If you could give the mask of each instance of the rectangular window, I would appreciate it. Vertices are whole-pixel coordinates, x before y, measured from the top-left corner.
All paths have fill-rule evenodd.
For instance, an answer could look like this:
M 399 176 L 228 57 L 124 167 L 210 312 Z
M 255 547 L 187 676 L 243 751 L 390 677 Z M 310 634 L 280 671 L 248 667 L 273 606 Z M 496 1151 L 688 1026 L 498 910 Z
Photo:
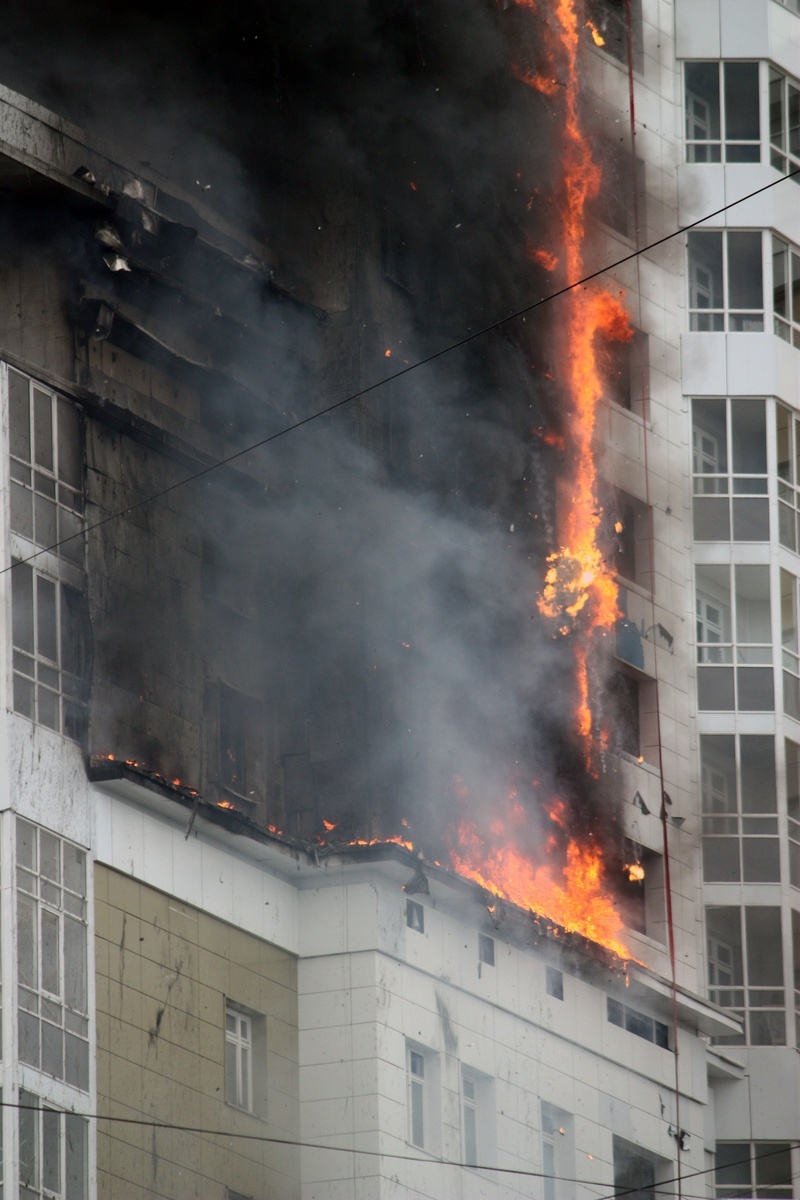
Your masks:
M 787 737 L 784 741 L 786 773 L 787 812 L 788 818 L 790 885 L 800 890 L 800 745 Z
M 789 1200 L 793 1195 L 790 1146 L 786 1143 L 768 1142 L 717 1142 L 715 1161 L 715 1197 L 720 1200 L 737 1197 L 758 1197 L 762 1200 Z
M 569 1113 L 542 1099 L 540 1106 L 542 1162 L 542 1190 L 543 1200 L 565 1200 L 574 1195 L 575 1186 L 572 1180 L 575 1174 L 573 1117 Z
M 229 1003 L 225 1011 L 225 1059 L 226 1103 L 249 1112 L 253 1112 L 252 1064 L 253 1060 L 253 1016 L 240 1010 Z
M 757 62 L 713 62 L 690 62 L 685 64 L 685 128 L 687 161 L 696 163 L 741 162 L 760 162 L 759 86 Z
M 625 0 L 586 0 L 586 15 L 593 44 L 622 64 L 627 66 L 629 60 L 628 39 L 628 12 L 630 12 L 632 61 L 635 70 L 641 70 L 643 53 L 641 0 L 631 0 L 629 8 Z
M 18 817 L 16 823 L 18 966 L 19 1002 L 18 1014 L 20 1060 L 85 1092 L 89 1088 L 87 919 L 86 908 L 86 854 L 82 849 Z
M 84 561 L 83 438 L 81 415 L 75 406 L 35 381 L 8 366 L 8 381 L 12 533 L 39 549 L 57 546 L 52 553 L 81 569 Z
M 765 565 L 698 565 L 696 572 L 696 630 L 698 706 L 701 711 L 772 711 L 774 707 L 774 684 L 772 662 L 769 567 Z
M 800 82 L 771 67 L 769 71 L 770 151 L 770 164 L 785 174 L 800 169 Z M 796 183 L 800 176 L 794 176 Z M 795 0 L 795 12 L 798 7 Z
M 218 713 L 218 776 L 216 781 L 226 797 L 252 805 L 264 798 L 266 781 L 265 760 L 266 737 L 263 704 L 258 700 L 220 683 L 217 691 Z
M 705 230 L 691 231 L 688 235 L 689 288 L 689 326 L 691 331 L 708 332 L 762 332 L 764 328 L 764 299 L 763 288 L 762 235 L 760 231 Z
M 486 965 L 495 966 L 495 946 L 494 939 L 488 935 L 483 934 L 479 934 L 478 942 L 479 962 Z
M 609 524 L 609 535 L 616 547 L 615 566 L 618 575 L 649 592 L 651 585 L 650 553 L 651 545 L 651 511 L 645 503 L 623 491 L 615 489 L 608 503 L 604 505 L 604 512 Z
M 669 1049 L 669 1032 L 666 1024 L 607 996 L 607 1018 L 610 1023 L 624 1029 L 633 1034 L 664 1048 Z
M 613 1160 L 615 1193 L 626 1197 L 626 1200 L 656 1200 L 656 1172 L 658 1160 L 643 1149 L 614 1136 L 613 1141 Z
M 775 751 L 774 737 L 767 735 L 700 735 L 703 846 L 703 875 L 706 882 L 780 882 Z
M 779 538 L 781 544 L 792 551 L 797 551 L 800 535 L 800 423 L 790 410 L 779 404 L 775 405 L 775 422 L 777 455 Z
M 720 541 L 754 542 L 770 540 L 769 519 L 766 422 L 766 405 L 763 399 L 696 399 L 692 401 L 693 513 L 693 536 L 696 541 Z
M 546 982 L 546 990 L 547 994 L 556 999 L 563 1001 L 564 996 L 563 973 L 558 969 L 548 965 L 545 972 Z
M 758 907 L 715 906 L 706 908 L 707 962 L 710 999 L 745 1020 L 743 1035 L 731 1035 L 714 1039 L 720 1044 L 786 1045 L 785 998 L 780 907 Z
M 800 249 L 773 235 L 772 240 L 773 306 L 774 332 L 784 340 L 800 349 Z
M 34 1094 L 21 1090 L 18 1118 L 19 1138 L 19 1175 L 21 1200 L 85 1200 L 88 1194 L 88 1153 L 87 1120 L 75 1114 L 58 1112 L 50 1109 Z
M 89 629 L 84 592 L 83 433 L 80 413 L 75 406 L 11 367 L 7 367 L 11 486 L 10 509 L 14 711 L 79 742 L 85 739 L 90 647 Z M 42 550 L 33 566 L 21 561 Z
M 408 1123 L 408 1139 L 411 1144 L 424 1149 L 426 1145 L 425 1128 L 426 1123 L 425 1068 L 425 1055 L 419 1051 L 407 1046 L 406 1055 L 407 1103 Z
M 406 923 L 407 927 L 420 933 L 424 933 L 424 907 L 414 900 L 406 899 Z

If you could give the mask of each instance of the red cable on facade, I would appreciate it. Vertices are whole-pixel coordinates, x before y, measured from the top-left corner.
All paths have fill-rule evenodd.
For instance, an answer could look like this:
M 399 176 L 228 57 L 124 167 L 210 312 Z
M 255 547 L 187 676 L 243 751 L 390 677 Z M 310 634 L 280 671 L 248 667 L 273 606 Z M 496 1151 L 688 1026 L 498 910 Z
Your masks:
M 682 1195 L 681 1146 L 677 980 L 674 928 L 663 756 L 660 716 L 660 686 L 658 668 L 657 646 L 654 641 L 654 672 L 659 781 L 661 794 L 660 809 L 663 843 L 665 900 L 671 980 L 674 1072 L 676 1145 L 677 1150 L 676 1171 L 676 1196 L 681 1200 Z M 633 26 L 631 0 L 625 0 L 629 105 L 630 140 L 632 167 L 634 237 L 636 253 L 635 262 L 639 319 L 641 325 L 641 293 L 639 205 L 636 148 L 634 77 Z M 656 626 L 655 583 L 655 547 L 650 490 L 648 443 L 648 407 L 645 400 L 649 398 L 644 361 L 640 351 L 642 386 L 642 417 L 645 494 L 649 523 L 650 559 L 650 596 L 652 627 Z

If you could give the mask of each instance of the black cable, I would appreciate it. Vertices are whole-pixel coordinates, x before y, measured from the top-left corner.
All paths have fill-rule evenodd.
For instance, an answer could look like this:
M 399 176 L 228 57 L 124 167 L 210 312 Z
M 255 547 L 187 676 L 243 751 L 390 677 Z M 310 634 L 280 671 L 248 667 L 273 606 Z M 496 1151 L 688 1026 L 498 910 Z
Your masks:
M 83 1119 L 138 1126 L 147 1128 L 259 1142 L 303 1149 L 311 1149 L 362 1155 L 432 1165 L 437 1165 L 537 1178 L 551 1178 L 557 1181 L 581 1184 L 588 1187 L 603 1187 L 605 1182 L 551 1174 L 539 1171 L 493 1166 L 439 1158 L 430 1155 L 418 1156 L 301 1141 L 294 1139 L 183 1125 L 140 1118 L 114 1116 L 97 1113 L 85 1113 L 48 1104 L 32 1105 L 0 1099 L 0 1107 L 33 1112 L 48 1112 L 79 1117 Z M 800 1147 L 800 1142 L 782 1142 L 777 1148 L 727 1163 L 726 1168 L 755 1162 Z M 597 1197 L 596 1200 L 614 1200 L 637 1193 L 642 1190 L 638 1186 Z M 718 1170 L 716 1166 L 681 1175 L 681 1180 L 703 1177 Z M 652 1194 L 675 1196 L 663 1188 L 678 1181 L 678 1177 L 658 1182 L 657 1190 Z M 707 1200 L 707 1197 L 692 1197 L 684 1194 L 686 1200 Z
M 705 222 L 770 189 L 787 179 L 800 175 L 799 167 L 702 217 L 559 289 L 400 369 L 393 374 L 369 384 L 355 392 L 227 456 L 208 465 L 159 491 L 84 527 L 81 531 L 37 551 L 23 559 L 19 559 L 0 571 L 2 575 L 47 553 L 52 552 L 71 541 L 168 494 L 306 425 L 415 371 L 535 310 L 545 304 L 606 274 Z

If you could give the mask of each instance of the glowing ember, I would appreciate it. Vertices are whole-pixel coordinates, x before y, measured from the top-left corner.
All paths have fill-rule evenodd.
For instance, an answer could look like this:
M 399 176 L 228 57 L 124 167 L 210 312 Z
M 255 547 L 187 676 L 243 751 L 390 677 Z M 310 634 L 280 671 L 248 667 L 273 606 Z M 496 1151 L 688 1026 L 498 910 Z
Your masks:
M 557 268 L 559 261 L 556 255 L 545 249 L 540 247 L 536 248 L 528 246 L 526 252 L 529 258 L 548 272 L 552 272 Z
M 639 882 L 644 880 L 645 876 L 644 868 L 641 863 L 636 862 L 625 866 L 628 873 L 628 878 L 630 882 Z

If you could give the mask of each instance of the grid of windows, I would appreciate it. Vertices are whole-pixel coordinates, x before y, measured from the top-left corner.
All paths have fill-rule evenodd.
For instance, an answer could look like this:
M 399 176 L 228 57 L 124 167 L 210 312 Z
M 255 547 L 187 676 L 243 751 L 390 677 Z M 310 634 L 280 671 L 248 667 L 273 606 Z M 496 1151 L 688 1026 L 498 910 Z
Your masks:
M 242 1012 L 229 1004 L 226 1008 L 225 1046 L 226 1100 L 228 1104 L 249 1112 L 253 1112 L 252 1078 L 253 1024 L 251 1016 Z
M 689 311 L 689 328 L 694 332 L 761 332 L 764 328 L 764 302 L 762 248 L 762 235 L 760 231 L 696 230 L 688 233 Z
M 21 1090 L 20 1095 L 20 1107 L 18 1111 L 20 1200 L 85 1200 L 88 1194 L 88 1122 L 76 1114 L 55 1111 L 45 1106 L 35 1094 Z
M 771 165 L 785 174 L 800 168 L 800 82 L 771 67 L 769 71 L 769 103 L 770 123 L 769 136 Z M 793 176 L 797 182 L 800 176 Z
M 774 707 L 774 681 L 772 667 L 772 649 L 769 566 L 762 564 L 703 564 L 696 567 L 696 622 L 698 707 L 702 711 L 772 711 Z
M 765 541 L 769 539 L 769 519 L 766 422 L 766 408 L 764 399 L 739 399 L 709 398 L 692 400 L 693 516 L 693 536 L 696 541 Z
M 785 999 L 780 907 L 708 906 L 706 910 L 707 966 L 710 999 L 745 1020 L 744 1033 L 716 1038 L 718 1044 L 784 1045 L 786 1040 Z
M 687 62 L 685 69 L 685 129 L 687 161 L 696 163 L 741 162 L 759 162 L 760 156 L 758 62 L 712 62 Z
M 17 875 L 17 924 L 19 1059 L 86 1092 L 89 1081 L 86 853 L 76 846 L 18 817 L 16 823 Z
M 11 483 L 10 512 L 12 563 L 13 698 L 15 711 L 45 726 L 81 742 L 86 720 L 89 639 L 83 592 L 83 435 L 80 415 L 75 406 L 11 367 L 7 367 Z M 22 561 L 37 553 L 35 566 Z
M 717 1142 L 715 1164 L 715 1197 L 719 1200 L 747 1197 L 772 1198 L 776 1200 L 789 1200 L 793 1195 L 790 1148 L 788 1144 L 772 1142 Z
M 700 739 L 703 846 L 703 874 L 706 882 L 780 882 L 775 751 L 774 737 L 766 735 L 732 735 L 702 735 Z

